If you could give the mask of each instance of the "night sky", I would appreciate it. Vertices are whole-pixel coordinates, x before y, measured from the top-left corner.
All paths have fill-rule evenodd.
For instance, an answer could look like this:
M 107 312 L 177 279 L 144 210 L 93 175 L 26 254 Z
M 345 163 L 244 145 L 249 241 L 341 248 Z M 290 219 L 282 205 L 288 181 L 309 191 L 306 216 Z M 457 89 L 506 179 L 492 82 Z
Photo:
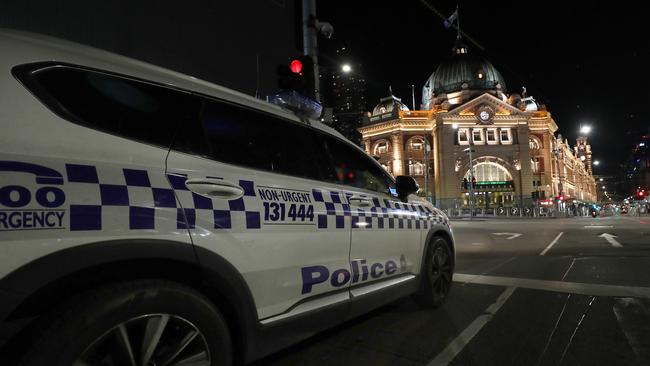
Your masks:
M 459 4 L 461 29 L 483 47 L 484 52 L 468 41 L 469 51 L 482 54 L 504 75 L 508 93 L 521 93 L 522 85 L 540 103 L 545 104 L 560 128 L 559 132 L 573 144 L 581 123 L 594 127 L 590 137 L 595 159 L 601 161 L 594 174 L 614 174 L 629 154 L 636 138 L 649 128 L 650 45 L 647 39 L 649 24 L 647 14 L 634 4 L 578 2 L 512 2 L 438 1 L 428 0 L 429 4 L 448 17 Z M 388 93 L 388 85 L 392 86 L 393 92 L 411 107 L 411 84 L 415 84 L 416 104 L 420 101 L 422 85 L 442 60 L 450 56 L 456 33 L 454 29 L 445 29 L 442 19 L 418 0 L 383 2 L 328 0 L 318 2 L 318 18 L 333 23 L 336 32 L 331 39 L 319 41 L 323 57 L 333 61 L 334 50 L 344 44 L 351 53 L 348 62 L 362 65 L 360 72 L 367 80 L 368 110 Z

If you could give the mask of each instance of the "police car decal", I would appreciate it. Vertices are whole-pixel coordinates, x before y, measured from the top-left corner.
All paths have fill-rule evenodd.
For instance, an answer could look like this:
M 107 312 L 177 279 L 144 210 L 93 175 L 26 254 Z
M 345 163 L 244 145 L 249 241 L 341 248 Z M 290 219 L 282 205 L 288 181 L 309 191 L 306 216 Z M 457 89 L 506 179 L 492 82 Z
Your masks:
M 370 279 L 376 279 L 389 276 L 406 271 L 406 260 L 403 254 L 399 260 L 387 260 L 386 262 L 366 263 L 366 260 L 360 260 L 352 261 L 351 271 L 345 268 L 336 269 L 332 271 L 324 265 L 319 265 L 303 267 L 301 269 L 302 287 L 301 294 L 307 294 L 311 292 L 316 285 L 328 282 L 334 287 L 341 287 L 349 283 L 351 285 L 367 281 Z M 399 268 L 397 263 L 400 263 Z
M 276 225 L 281 224 L 291 225 L 296 224 L 314 225 L 314 207 L 312 204 L 311 192 L 287 188 L 283 188 L 264 186 L 258 185 L 257 189 L 260 198 L 263 204 L 264 219 L 263 220 L 264 224 Z
M 36 230 L 49 229 L 65 229 L 64 218 L 67 212 L 62 207 L 66 199 L 65 193 L 60 187 L 63 183 L 63 177 L 60 172 L 50 168 L 35 164 L 11 161 L 0 161 L 0 174 L 25 173 L 33 176 L 33 180 L 28 184 L 10 184 L 0 186 L 0 231 Z
M 423 205 L 404 203 L 394 200 L 369 197 L 374 204 L 367 208 L 351 208 L 349 200 L 353 193 L 318 189 L 310 191 L 260 185 L 248 180 L 238 180 L 239 185 L 244 191 L 244 196 L 234 200 L 215 200 L 190 191 L 186 186 L 187 175 L 175 173 L 163 174 L 140 169 L 90 165 L 67 163 L 65 169 L 66 183 L 62 173 L 52 168 L 32 163 L 13 161 L 0 161 L 0 174 L 26 173 L 34 177 L 27 181 L 22 177 L 11 184 L 0 186 L 0 231 L 67 229 L 74 231 L 98 231 L 108 227 L 135 230 L 154 230 L 172 221 L 177 229 L 196 229 L 197 214 L 205 221 L 214 223 L 214 229 L 260 229 L 265 225 L 313 225 L 318 229 L 357 229 L 425 229 L 434 224 L 448 225 L 447 219 Z M 125 217 L 124 221 L 115 222 L 114 217 Z

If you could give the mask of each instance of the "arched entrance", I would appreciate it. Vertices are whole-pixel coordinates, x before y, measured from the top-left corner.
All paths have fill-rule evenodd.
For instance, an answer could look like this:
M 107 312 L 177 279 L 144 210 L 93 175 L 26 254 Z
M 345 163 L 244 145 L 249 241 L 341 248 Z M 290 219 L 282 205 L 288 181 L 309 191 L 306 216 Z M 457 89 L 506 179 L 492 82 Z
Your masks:
M 501 159 L 493 157 L 483 157 L 474 160 L 473 168 L 475 181 L 473 189 L 474 195 L 474 204 L 476 208 L 484 208 L 511 207 L 515 201 L 515 187 L 512 175 L 506 165 L 507 163 Z M 461 189 L 464 206 L 469 207 L 470 182 L 472 181 L 469 167 L 462 178 Z

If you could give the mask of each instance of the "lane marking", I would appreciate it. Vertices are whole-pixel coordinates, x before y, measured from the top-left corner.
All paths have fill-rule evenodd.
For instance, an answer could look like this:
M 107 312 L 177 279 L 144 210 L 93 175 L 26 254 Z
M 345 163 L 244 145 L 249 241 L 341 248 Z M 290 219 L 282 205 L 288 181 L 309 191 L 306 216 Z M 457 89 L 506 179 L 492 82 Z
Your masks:
M 563 234 L 563 232 L 560 232 L 555 238 L 540 254 L 540 256 L 544 256 L 557 242 Z
M 647 335 L 647 328 L 650 323 L 650 314 L 644 304 L 637 299 L 627 298 L 616 298 L 614 301 L 613 311 L 617 319 L 620 326 L 636 356 L 639 364 L 650 364 L 650 339 Z
M 484 243 L 475 242 L 473 243 L 470 244 L 476 246 L 484 245 Z
M 487 307 L 484 314 L 479 316 L 467 327 L 444 349 L 431 361 L 426 366 L 439 366 L 448 365 L 464 348 L 482 328 L 484 326 L 489 322 L 508 299 L 515 291 L 515 287 L 507 287 L 497 299 L 496 302 Z
M 511 240 L 520 236 L 524 234 L 520 233 L 502 232 L 498 232 L 500 233 L 492 233 L 493 235 L 502 236 L 509 236 L 509 237 L 505 239 L 510 240 Z
M 614 228 L 614 226 L 612 225 L 587 225 L 583 227 L 587 229 L 597 229 L 610 228 Z
M 650 287 L 623 286 L 559 281 L 520 278 L 456 273 L 452 276 L 454 281 L 466 284 L 477 284 L 524 288 L 529 289 L 594 296 L 621 297 L 650 298 Z
M 598 236 L 604 238 L 614 247 L 622 248 L 621 247 L 623 246 L 615 239 L 617 236 L 611 234 L 605 233 L 602 234 Z

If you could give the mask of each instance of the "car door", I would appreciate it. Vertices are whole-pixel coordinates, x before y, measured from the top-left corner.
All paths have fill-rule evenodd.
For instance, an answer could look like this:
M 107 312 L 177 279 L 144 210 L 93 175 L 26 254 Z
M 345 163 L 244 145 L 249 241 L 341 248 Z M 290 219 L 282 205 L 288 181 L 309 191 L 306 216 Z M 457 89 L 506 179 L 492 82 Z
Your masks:
M 346 300 L 349 296 L 345 272 L 349 272 L 349 232 L 337 228 L 336 216 L 344 217 L 342 207 L 336 208 L 329 217 L 327 201 L 333 197 L 343 198 L 330 165 L 318 163 L 326 160 L 323 150 L 318 148 L 311 128 L 303 124 L 223 101 L 205 99 L 194 125 L 185 124 L 176 139 L 167 161 L 167 174 L 183 207 L 183 214 L 195 245 L 225 259 L 241 273 L 253 296 L 260 319 L 268 319 L 291 310 L 291 314 Z M 318 304 L 300 307 L 314 298 Z M 322 295 L 333 292 L 330 297 Z
M 355 286 L 359 287 L 371 282 L 387 279 L 396 276 L 419 271 L 422 230 L 426 222 L 420 214 L 422 212 L 415 202 L 401 202 L 396 196 L 395 183 L 391 176 L 376 162 L 362 151 L 341 140 L 332 137 L 327 139 L 327 146 L 336 170 L 341 180 L 343 190 L 351 209 L 351 245 L 350 256 L 352 272 L 351 282 L 353 295 Z

